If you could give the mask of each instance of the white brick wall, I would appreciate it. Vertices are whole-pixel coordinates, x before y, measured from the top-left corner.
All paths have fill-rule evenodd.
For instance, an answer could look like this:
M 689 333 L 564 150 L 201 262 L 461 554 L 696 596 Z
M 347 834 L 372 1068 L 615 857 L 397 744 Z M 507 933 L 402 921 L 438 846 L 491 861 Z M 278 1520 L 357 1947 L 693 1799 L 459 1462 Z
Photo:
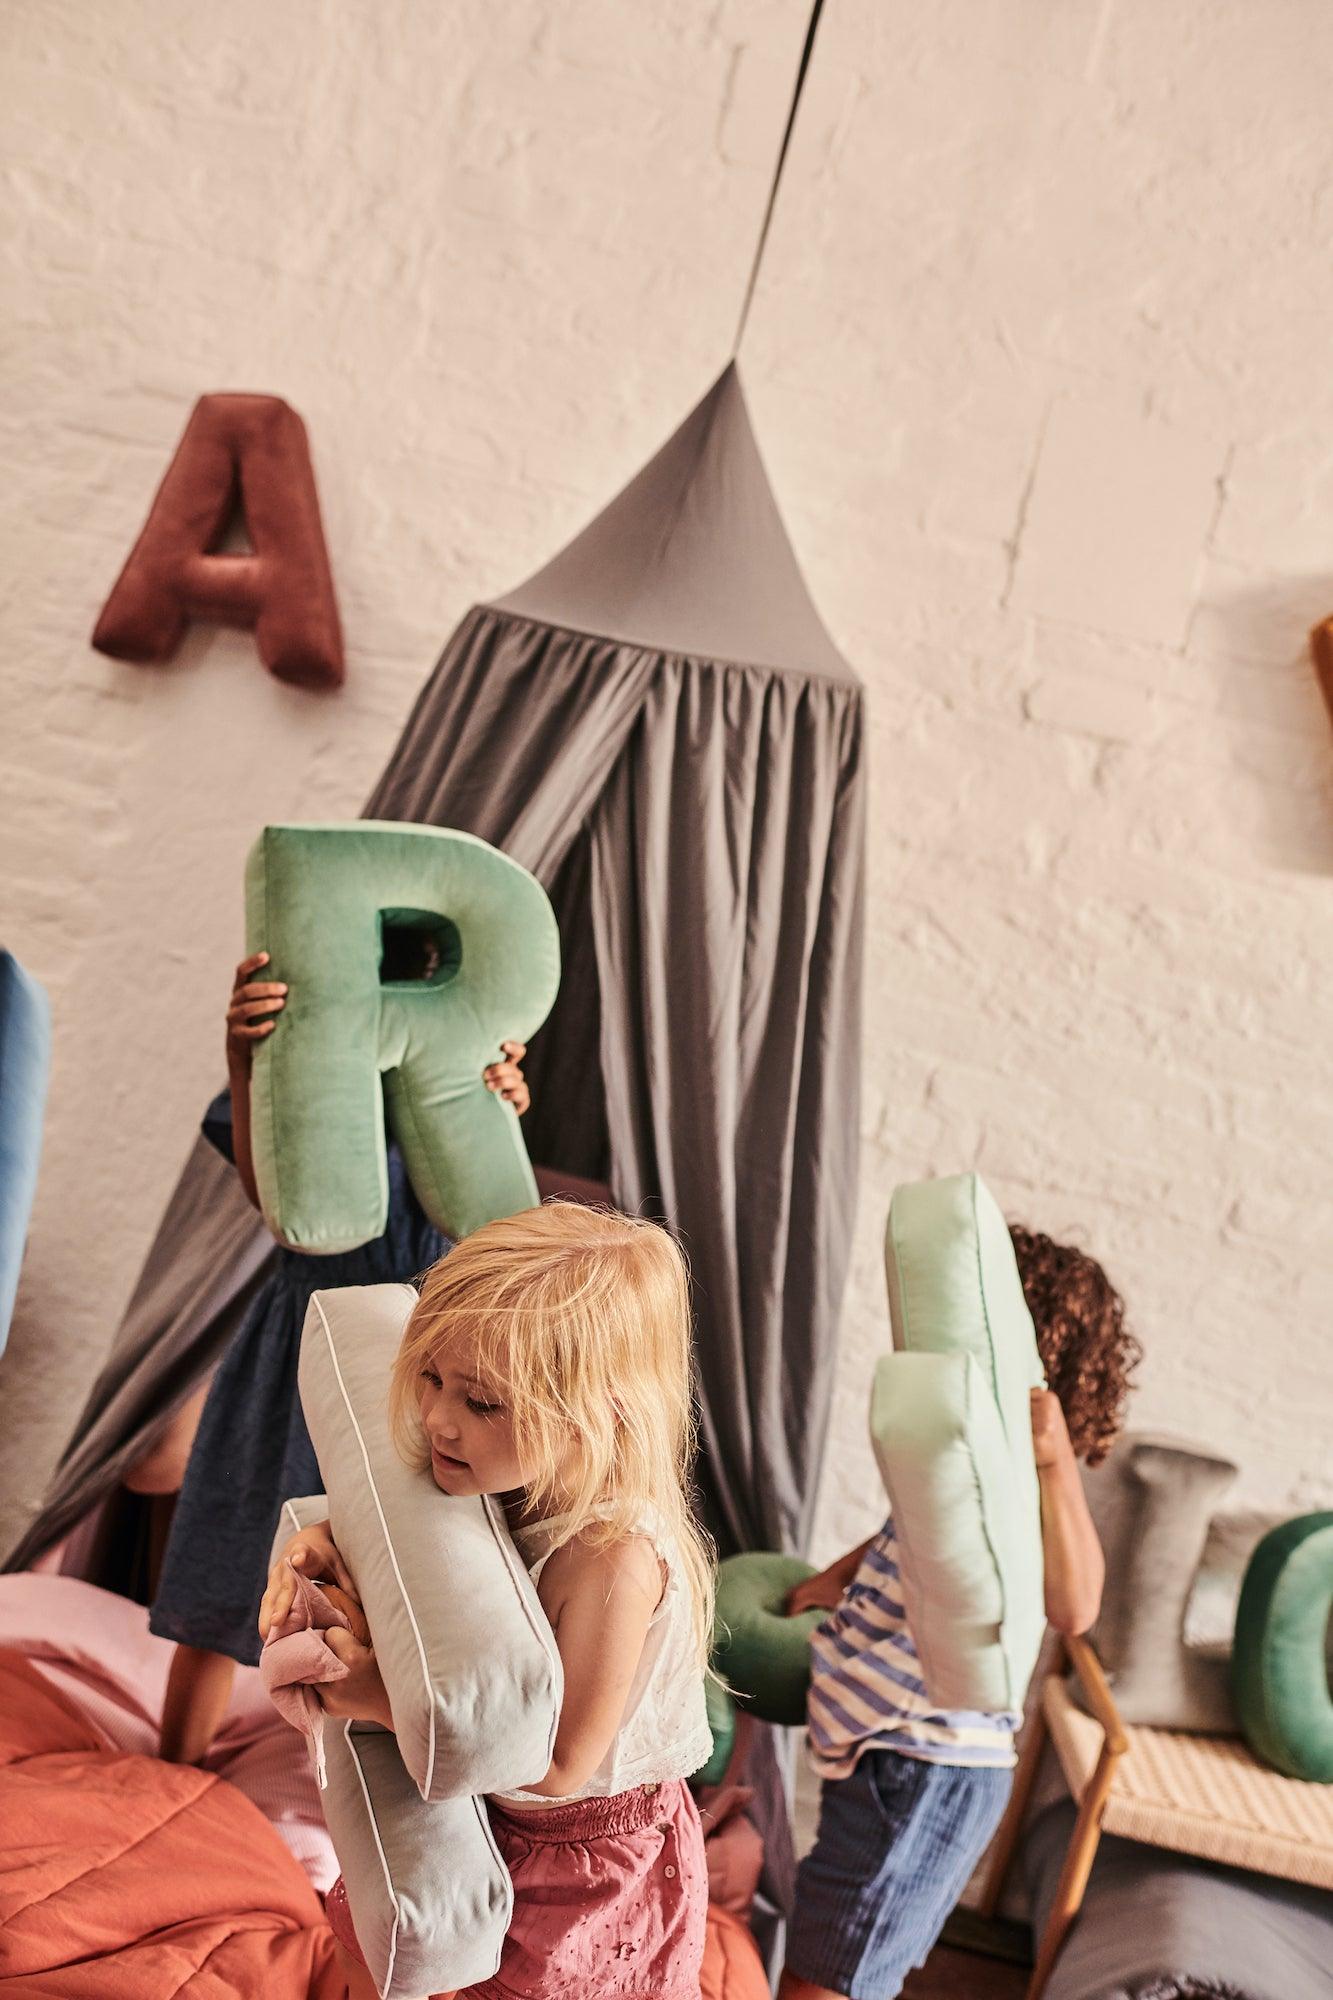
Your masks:
M 1333 741 L 1303 652 L 1306 625 L 1333 607 L 1333 267 L 1328 256 L 1333 20 L 1317 0 L 937 0 L 831 0 L 750 332 L 746 377 L 775 482 L 826 619 L 868 682 L 873 788 L 864 1198 L 819 1533 L 821 1555 L 859 1535 L 875 1510 L 873 1469 L 861 1441 L 867 1373 L 885 1335 L 877 1236 L 896 1179 L 979 1165 L 1011 1213 L 1083 1237 L 1120 1280 L 1150 1354 L 1138 1409 L 1236 1453 L 1251 1497 L 1300 1505 L 1327 1495 L 1333 1264 L 1325 1183 L 1333 1146 Z M 237 0 L 223 11 L 154 0 L 11 0 L 0 19 L 7 64 L 5 506 L 0 824 L 4 937 L 52 989 L 58 1045 L 46 1151 L 18 1325 L 0 1375 L 0 1541 L 25 1520 L 102 1351 L 219 1064 L 221 1003 L 240 938 L 240 860 L 259 823 L 356 810 L 447 630 L 466 605 L 535 568 L 663 438 L 725 358 L 806 15 L 804 0 L 662 0 L 655 6 Z M 91 653 L 86 639 L 197 392 L 221 387 L 286 394 L 309 423 L 349 645 L 348 689 L 326 700 L 276 686 L 237 635 L 197 631 L 169 670 L 123 667 Z

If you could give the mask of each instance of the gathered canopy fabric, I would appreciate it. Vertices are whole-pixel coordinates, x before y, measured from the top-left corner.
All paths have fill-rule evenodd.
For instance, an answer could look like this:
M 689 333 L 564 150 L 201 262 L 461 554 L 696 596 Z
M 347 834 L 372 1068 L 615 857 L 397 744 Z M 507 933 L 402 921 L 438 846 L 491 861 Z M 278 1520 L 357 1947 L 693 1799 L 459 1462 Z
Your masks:
M 529 1146 L 536 1161 L 608 1180 L 620 1206 L 665 1219 L 686 1245 L 696 1284 L 704 1505 L 723 1550 L 805 1546 L 825 1425 L 835 1331 L 853 1224 L 858 1131 L 863 834 L 862 692 L 816 616 L 771 495 L 732 365 L 649 465 L 553 563 L 509 596 L 471 610 L 448 643 L 366 808 L 368 815 L 460 828 L 500 846 L 550 888 L 562 928 L 565 980 L 555 1012 L 534 1046 Z M 39 1517 L 8 1565 L 30 1564 L 86 1512 L 148 1447 L 224 1343 L 264 1264 L 267 1240 L 229 1172 L 200 1141 L 176 1190 L 105 1367 Z

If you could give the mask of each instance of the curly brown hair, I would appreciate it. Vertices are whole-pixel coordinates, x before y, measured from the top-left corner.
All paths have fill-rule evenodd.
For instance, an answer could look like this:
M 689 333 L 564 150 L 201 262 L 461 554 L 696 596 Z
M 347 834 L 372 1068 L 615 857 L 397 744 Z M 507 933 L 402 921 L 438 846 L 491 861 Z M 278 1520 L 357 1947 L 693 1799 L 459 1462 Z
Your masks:
M 1132 1373 L 1142 1359 L 1142 1346 L 1124 1325 L 1125 1303 L 1098 1262 L 1082 1250 L 1016 1224 L 1009 1225 L 1026 1300 L 1034 1322 L 1039 1353 L 1051 1388 L 1062 1406 L 1075 1455 L 1094 1467 L 1105 1459 L 1120 1429 Z

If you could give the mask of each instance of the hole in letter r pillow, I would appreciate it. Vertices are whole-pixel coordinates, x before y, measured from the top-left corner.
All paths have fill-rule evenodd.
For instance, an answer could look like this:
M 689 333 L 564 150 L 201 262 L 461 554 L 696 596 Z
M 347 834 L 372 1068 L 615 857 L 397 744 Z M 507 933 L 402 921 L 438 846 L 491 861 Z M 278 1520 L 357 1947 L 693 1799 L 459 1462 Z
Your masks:
M 481 1080 L 484 1067 L 499 1059 L 502 1040 L 528 1040 L 548 1014 L 559 984 L 559 932 L 545 891 L 525 869 L 485 842 L 457 831 L 361 820 L 343 825 L 269 826 L 252 848 L 246 867 L 247 950 L 271 955 L 265 973 L 291 989 L 272 1034 L 255 1045 L 251 1095 L 255 1175 L 265 1219 L 276 1238 L 293 1248 L 321 1254 L 350 1250 L 383 1234 L 387 1213 L 386 1113 L 416 1195 L 429 1218 L 456 1239 L 484 1223 L 538 1204 L 537 1190 L 514 1111 Z
M 299 1367 L 300 1399 L 326 1487 L 333 1535 L 358 1586 L 390 1702 L 400 1756 L 423 1798 L 433 1800 L 519 1788 L 537 1782 L 550 1766 L 563 1683 L 556 1641 L 496 1501 L 488 1497 L 452 1497 L 439 1492 L 428 1470 L 414 1470 L 400 1457 L 390 1434 L 387 1399 L 391 1367 L 417 1296 L 408 1285 L 382 1285 L 315 1292 L 306 1315 Z
M 981 1179 L 970 1174 L 905 1185 L 892 1197 L 886 1235 L 886 1269 L 895 1352 L 878 1363 L 872 1399 L 871 1438 L 891 1502 L 898 1540 L 904 1605 L 929 1696 L 942 1710 L 1021 1710 L 1045 1627 L 1040 1503 L 1031 1432 L 1030 1393 L 1044 1378 L 1007 1224 Z

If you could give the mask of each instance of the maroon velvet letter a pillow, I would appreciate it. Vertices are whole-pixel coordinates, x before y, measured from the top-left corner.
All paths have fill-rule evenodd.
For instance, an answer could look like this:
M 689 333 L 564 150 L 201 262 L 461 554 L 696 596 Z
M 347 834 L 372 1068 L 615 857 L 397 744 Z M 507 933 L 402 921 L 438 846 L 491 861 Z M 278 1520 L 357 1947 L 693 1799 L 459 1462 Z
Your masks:
M 306 687 L 337 687 L 345 677 L 342 638 L 305 429 L 298 414 L 278 397 L 249 394 L 212 394 L 199 399 L 151 508 L 147 522 L 97 622 L 91 643 L 109 656 L 144 663 L 170 659 L 192 617 L 253 629 L 262 661 L 278 678 Z M 239 503 L 254 553 L 215 553 L 217 543 Z

